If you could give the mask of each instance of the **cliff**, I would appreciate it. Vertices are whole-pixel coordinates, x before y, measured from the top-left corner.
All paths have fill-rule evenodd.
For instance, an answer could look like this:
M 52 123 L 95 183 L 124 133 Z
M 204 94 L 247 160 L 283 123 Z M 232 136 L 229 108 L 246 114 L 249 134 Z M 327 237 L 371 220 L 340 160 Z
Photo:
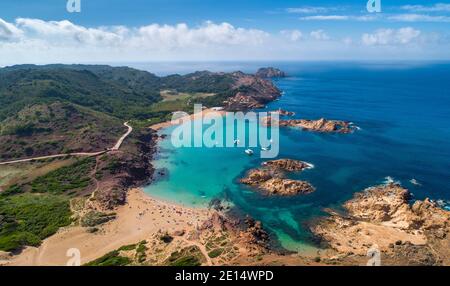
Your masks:
M 339 253 L 347 255 L 366 255 L 368 250 L 375 245 L 381 252 L 382 258 L 392 264 L 407 265 L 419 265 L 450 264 L 450 212 L 442 209 L 428 199 L 410 204 L 411 193 L 397 184 L 390 184 L 370 188 L 361 193 L 355 194 L 354 198 L 344 203 L 345 215 L 332 210 L 327 210 L 330 216 L 321 220 L 311 227 L 312 232 L 327 245 Z
M 279 69 L 271 67 L 266 67 L 268 68 L 261 68 L 257 71 L 256 76 L 263 78 L 279 78 L 286 77 L 286 76 L 285 72 L 284 72 Z

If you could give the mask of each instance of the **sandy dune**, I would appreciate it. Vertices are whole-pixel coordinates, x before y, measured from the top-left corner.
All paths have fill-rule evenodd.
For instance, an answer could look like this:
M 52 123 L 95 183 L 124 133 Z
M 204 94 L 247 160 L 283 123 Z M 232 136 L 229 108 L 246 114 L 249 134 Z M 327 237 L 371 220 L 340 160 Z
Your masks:
M 160 230 L 164 231 L 189 230 L 194 228 L 207 218 L 208 211 L 204 209 L 192 209 L 171 204 L 154 199 L 145 194 L 139 189 L 133 189 L 128 192 L 127 204 L 118 208 L 117 213 L 117 218 L 103 225 L 101 230 L 97 233 L 93 234 L 89 233 L 83 227 L 69 227 L 61 230 L 53 236 L 45 240 L 39 248 L 29 247 L 24 250 L 21 254 L 14 257 L 10 260 L 0 264 L 13 265 L 65 265 L 70 258 L 66 256 L 67 251 L 72 248 L 80 249 L 81 257 L 81 263 L 84 264 L 124 245 L 136 243 L 147 238 Z

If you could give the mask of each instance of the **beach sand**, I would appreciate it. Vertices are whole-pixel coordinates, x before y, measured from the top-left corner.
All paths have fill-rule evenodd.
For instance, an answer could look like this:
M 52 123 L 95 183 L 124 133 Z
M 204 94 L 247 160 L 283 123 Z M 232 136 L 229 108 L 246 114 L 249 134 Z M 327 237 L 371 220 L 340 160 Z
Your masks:
M 188 119 L 189 117 L 192 121 L 196 115 L 199 116 L 199 115 L 200 114 L 196 113 L 188 116 L 185 116 L 178 119 L 178 122 L 172 122 L 171 120 L 151 125 L 150 128 L 156 131 L 176 125 L 181 123 L 183 119 L 184 120 Z M 211 108 L 209 109 L 202 110 L 202 113 L 203 117 L 207 115 L 211 115 L 224 116 L 227 112 L 223 110 L 218 111 Z
M 0 263 L 5 265 L 50 266 L 64 266 L 70 258 L 66 254 L 68 250 L 74 248 L 79 250 L 81 255 L 81 264 L 89 262 L 100 257 L 109 252 L 117 249 L 122 246 L 137 243 L 160 231 L 168 231 L 169 233 L 180 230 L 188 231 L 194 229 L 208 217 L 208 210 L 188 208 L 154 199 L 147 195 L 140 189 L 132 189 L 128 191 L 127 203 L 116 210 L 117 218 L 103 225 L 98 233 L 88 233 L 85 228 L 74 226 L 61 229 L 58 233 L 44 240 L 40 248 L 28 247 L 20 254 Z
M 81 264 L 87 263 L 123 246 L 137 243 L 159 232 L 173 232 L 183 230 L 187 232 L 194 229 L 209 217 L 210 213 L 207 209 L 190 208 L 166 202 L 153 198 L 145 193 L 140 189 L 136 188 L 128 191 L 126 204 L 115 209 L 116 219 L 101 225 L 99 231 L 95 233 L 89 233 L 86 228 L 79 226 L 73 226 L 62 228 L 54 235 L 44 240 L 40 247 L 27 247 L 19 254 L 6 261 L 0 261 L 0 265 L 23 266 L 61 266 L 66 265 L 70 258 L 67 254 L 68 249 L 79 249 L 81 256 Z M 171 120 L 149 126 L 156 131 L 176 125 Z M 202 113 L 203 117 L 207 115 L 225 116 L 226 112 L 206 108 Z M 198 113 L 179 118 L 179 123 L 188 118 L 194 120 Z

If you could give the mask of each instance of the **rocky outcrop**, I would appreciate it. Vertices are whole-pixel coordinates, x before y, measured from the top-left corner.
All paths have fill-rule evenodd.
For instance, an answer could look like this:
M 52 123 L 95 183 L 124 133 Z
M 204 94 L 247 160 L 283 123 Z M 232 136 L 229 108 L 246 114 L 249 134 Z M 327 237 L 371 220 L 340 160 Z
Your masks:
M 315 191 L 314 187 L 309 183 L 305 181 L 294 180 L 281 178 L 273 178 L 266 181 L 259 185 L 259 189 L 260 188 L 270 195 L 291 196 L 299 195 L 303 195 L 311 193 Z
M 249 171 L 248 172 L 246 177 L 241 179 L 240 182 L 244 184 L 255 186 L 258 186 L 263 183 L 275 177 L 281 177 L 281 174 L 278 174 L 272 170 L 262 168 L 260 169 L 253 169 Z
M 285 178 L 285 172 L 298 172 L 311 167 L 311 165 L 301 161 L 289 159 L 281 159 L 277 160 L 269 161 L 263 163 L 261 168 L 253 169 L 250 170 L 245 177 L 240 180 L 241 183 L 253 186 L 262 191 L 268 195 L 291 196 L 303 194 L 309 194 L 315 190 L 312 185 L 305 181 L 293 180 Z
M 94 197 L 93 197 L 97 207 L 101 210 L 112 210 L 116 208 L 117 206 L 124 205 L 126 201 L 127 191 L 126 189 L 122 188 L 100 188 L 95 194 L 94 192 Z
M 304 130 L 309 131 L 328 133 L 351 133 L 357 128 L 351 123 L 346 121 L 336 120 L 329 120 L 322 118 L 318 120 L 295 119 L 291 120 L 279 120 L 278 122 L 279 126 L 285 127 L 289 127 L 300 128 Z M 272 120 L 270 117 L 266 117 L 262 119 L 262 125 L 270 126 Z
M 220 242 L 220 248 L 223 248 L 224 238 L 230 238 L 230 245 L 237 246 L 245 248 L 246 256 L 256 256 L 267 252 L 270 248 L 270 236 L 264 229 L 261 222 L 254 219 L 247 215 L 244 219 L 240 218 L 236 218 L 230 215 L 217 212 L 213 212 L 201 226 L 197 228 L 197 237 L 210 237 L 205 240 L 210 241 L 209 246 L 212 247 L 213 243 L 210 238 L 215 237 L 214 241 Z
M 263 229 L 262 224 L 260 221 L 256 221 L 256 220 L 248 216 L 247 216 L 245 220 L 246 229 L 240 233 L 241 240 L 245 242 L 246 244 L 255 245 L 259 246 L 263 248 L 268 248 L 270 240 L 269 234 Z
M 280 69 L 271 67 L 266 67 L 268 68 L 261 68 L 256 72 L 256 76 L 258 77 L 265 78 L 279 78 L 286 77 L 286 76 L 285 72 L 281 71 Z
M 275 100 L 281 95 L 281 91 L 270 81 L 256 76 L 245 74 L 241 72 L 235 72 L 230 75 L 234 81 L 230 92 L 235 95 L 228 98 L 224 103 L 224 109 L 233 111 L 254 109 L 259 108 L 263 108 L 268 103 Z
M 224 216 L 217 212 L 213 212 L 211 216 L 209 216 L 207 220 L 203 222 L 204 223 L 200 226 L 199 230 L 212 230 L 225 231 L 229 231 L 234 232 L 238 228 L 239 222 L 239 221 Z
M 343 205 L 347 213 L 343 215 L 328 209 L 330 217 L 322 219 L 311 227 L 312 232 L 330 247 L 341 253 L 366 255 L 369 248 L 375 245 L 388 258 L 401 264 L 415 264 L 420 262 L 433 264 L 437 263 L 450 264 L 450 212 L 442 209 L 436 204 L 428 199 L 421 201 L 417 201 L 410 205 L 410 195 L 409 191 L 396 184 L 390 184 L 370 188 L 361 193 L 355 194 L 354 198 Z M 406 251 L 411 253 L 405 256 Z M 418 257 L 419 253 L 422 258 Z
M 150 182 L 154 173 L 154 168 L 152 164 L 152 160 L 155 149 L 155 145 L 157 140 L 157 136 L 156 132 L 150 129 L 143 129 L 131 134 L 122 146 L 121 151 L 116 152 L 112 152 L 105 157 L 104 160 L 99 160 L 98 173 L 102 175 L 100 176 L 98 190 L 94 193 L 93 198 L 97 206 L 101 210 L 111 210 L 120 205 L 123 205 L 126 201 L 127 189 L 134 187 L 138 187 Z
M 271 111 L 271 113 L 275 113 L 280 115 L 281 116 L 294 116 L 295 114 L 295 112 L 284 110 L 280 108 L 279 109 L 275 111 Z
M 277 169 L 286 171 L 291 172 L 299 172 L 312 167 L 312 165 L 308 163 L 302 161 L 290 159 L 277 159 L 279 160 L 275 160 L 264 162 L 262 165 L 271 169 Z

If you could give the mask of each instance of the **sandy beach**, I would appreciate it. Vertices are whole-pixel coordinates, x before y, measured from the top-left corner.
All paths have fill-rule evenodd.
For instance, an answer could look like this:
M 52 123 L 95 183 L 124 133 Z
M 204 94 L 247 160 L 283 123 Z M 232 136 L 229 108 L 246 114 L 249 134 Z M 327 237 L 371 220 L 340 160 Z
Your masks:
M 140 189 L 132 189 L 128 191 L 127 203 L 116 210 L 117 218 L 101 226 L 101 230 L 96 233 L 88 233 L 85 228 L 74 226 L 62 229 L 56 234 L 46 239 L 39 248 L 28 247 L 20 254 L 6 261 L 0 261 L 0 265 L 23 266 L 41 265 L 46 266 L 64 266 L 70 258 L 66 256 L 67 251 L 72 248 L 80 249 L 82 264 L 89 262 L 101 256 L 122 246 L 139 242 L 160 231 L 168 231 L 169 233 L 180 230 L 188 231 L 193 229 L 208 217 L 208 211 L 204 209 L 192 209 L 154 199 L 147 195 Z
M 44 240 L 40 247 L 27 247 L 18 255 L 14 256 L 7 260 L 0 260 L 0 265 L 23 266 L 58 266 L 65 265 L 70 258 L 66 255 L 68 250 L 74 248 L 79 250 L 81 254 L 81 264 L 89 262 L 109 252 L 117 249 L 124 245 L 133 244 L 145 239 L 159 232 L 189 231 L 195 228 L 208 218 L 209 212 L 205 209 L 185 207 L 156 199 L 144 193 L 142 189 L 136 188 L 128 191 L 126 204 L 117 208 L 115 212 L 117 217 L 101 226 L 101 230 L 95 233 L 89 233 L 86 229 L 80 226 L 71 226 L 61 229 L 54 235 Z M 171 120 L 149 126 L 156 131 L 175 125 Z M 216 114 L 220 116 L 225 115 L 225 111 L 219 111 L 212 109 L 206 109 L 202 111 L 202 116 Z M 194 119 L 199 113 L 179 118 L 180 121 L 187 118 Z
M 200 115 L 197 113 L 186 116 L 179 118 L 177 122 L 172 122 L 171 120 L 151 125 L 150 128 L 157 131 L 166 128 L 176 125 L 180 124 L 182 120 L 185 120 L 189 118 L 194 121 L 194 117 Z M 203 117 L 207 115 L 212 115 L 214 114 L 218 116 L 224 116 L 227 112 L 223 110 L 218 111 L 211 108 L 203 110 L 202 109 L 202 113 Z

